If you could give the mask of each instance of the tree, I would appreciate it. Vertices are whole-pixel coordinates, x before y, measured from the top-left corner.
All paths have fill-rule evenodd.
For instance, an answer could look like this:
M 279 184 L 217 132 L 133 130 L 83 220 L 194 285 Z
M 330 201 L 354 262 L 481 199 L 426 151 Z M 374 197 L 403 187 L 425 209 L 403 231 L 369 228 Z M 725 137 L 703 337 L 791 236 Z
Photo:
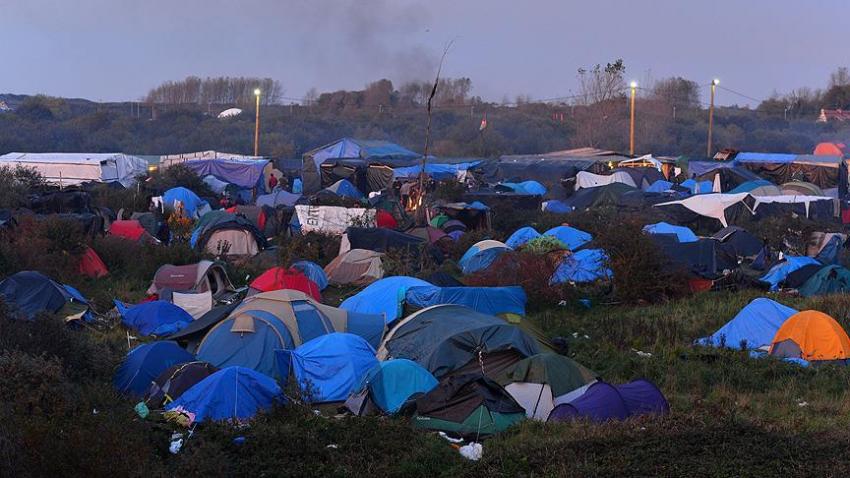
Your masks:
M 671 77 L 657 81 L 652 89 L 652 95 L 653 99 L 663 101 L 672 107 L 681 108 L 698 108 L 700 103 L 700 87 L 696 82 L 679 77 Z
M 578 74 L 581 104 L 588 105 L 602 102 L 623 96 L 625 87 L 624 77 L 626 68 L 622 59 L 617 59 L 614 63 L 608 63 L 604 68 L 599 64 L 589 69 L 578 68 Z

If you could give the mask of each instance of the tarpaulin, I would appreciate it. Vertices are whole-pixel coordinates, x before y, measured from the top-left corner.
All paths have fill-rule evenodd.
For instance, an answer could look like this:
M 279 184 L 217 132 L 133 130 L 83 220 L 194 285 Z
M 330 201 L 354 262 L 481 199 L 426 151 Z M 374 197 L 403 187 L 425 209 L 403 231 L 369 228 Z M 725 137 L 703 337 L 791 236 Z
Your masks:
M 595 174 L 585 171 L 577 172 L 576 179 L 576 184 L 575 189 L 578 190 L 582 188 L 589 188 L 608 185 L 614 183 L 622 183 L 634 187 L 638 187 L 630 175 L 624 171 L 620 171 L 610 175 L 601 175 Z
M 302 233 L 311 232 L 316 232 L 337 235 L 343 234 L 347 228 L 356 223 L 360 226 L 364 224 L 370 227 L 374 227 L 375 221 L 375 211 L 363 208 L 349 208 L 330 206 L 296 205 L 294 219 L 296 219 Z
M 200 177 L 211 175 L 222 181 L 237 185 L 243 188 L 252 188 L 257 187 L 261 190 L 265 190 L 262 180 L 264 169 L 269 162 L 268 160 L 192 160 L 181 163 L 196 173 Z
M 525 316 L 526 295 L 522 287 L 517 286 L 499 287 L 448 287 L 426 286 L 414 286 L 408 288 L 405 297 L 406 302 L 416 307 L 423 308 L 440 304 L 454 304 L 463 305 L 481 313 L 493 315 L 512 313 Z

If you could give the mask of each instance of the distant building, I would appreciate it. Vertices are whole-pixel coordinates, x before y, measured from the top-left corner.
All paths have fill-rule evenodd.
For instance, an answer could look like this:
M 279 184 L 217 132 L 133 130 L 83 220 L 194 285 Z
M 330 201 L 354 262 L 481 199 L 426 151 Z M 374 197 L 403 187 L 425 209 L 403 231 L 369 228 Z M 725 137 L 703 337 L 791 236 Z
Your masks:
M 850 111 L 845 111 L 840 109 L 832 110 L 825 109 L 821 109 L 820 114 L 816 122 L 823 123 L 834 121 L 844 122 L 845 121 L 850 121 Z

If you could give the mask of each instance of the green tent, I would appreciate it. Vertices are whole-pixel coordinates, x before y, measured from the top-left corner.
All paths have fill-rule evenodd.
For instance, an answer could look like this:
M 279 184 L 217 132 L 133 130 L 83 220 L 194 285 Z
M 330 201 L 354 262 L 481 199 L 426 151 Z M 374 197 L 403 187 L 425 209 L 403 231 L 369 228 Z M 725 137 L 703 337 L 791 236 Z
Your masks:
M 823 267 L 813 275 L 799 288 L 799 292 L 803 297 L 807 297 L 837 293 L 843 293 L 850 292 L 850 270 L 844 267 L 836 265 L 829 265 Z

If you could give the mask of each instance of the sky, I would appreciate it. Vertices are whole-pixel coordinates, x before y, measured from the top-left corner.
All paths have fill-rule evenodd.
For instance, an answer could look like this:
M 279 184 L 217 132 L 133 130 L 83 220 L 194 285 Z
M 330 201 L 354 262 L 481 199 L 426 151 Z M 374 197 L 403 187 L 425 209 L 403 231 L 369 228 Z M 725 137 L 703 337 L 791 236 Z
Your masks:
M 138 100 L 160 82 L 194 76 L 266 76 L 280 81 L 287 97 L 299 99 L 313 86 L 320 91 L 363 88 L 369 81 L 389 77 L 397 87 L 406 80 L 432 79 L 446 44 L 453 42 L 444 61 L 443 77 L 471 77 L 474 94 L 492 102 L 523 95 L 544 99 L 574 95 L 577 91 L 577 68 L 624 59 L 627 79 L 646 85 L 665 76 L 680 76 L 706 85 L 714 78 L 743 97 L 724 89 L 718 90 L 717 103 L 756 106 L 756 100 L 803 86 L 823 88 L 835 67 L 850 64 L 843 19 L 850 18 L 850 3 L 846 0 L 582 0 L 145 0 L 0 0 L 0 93 L 41 94 L 105 101 Z

